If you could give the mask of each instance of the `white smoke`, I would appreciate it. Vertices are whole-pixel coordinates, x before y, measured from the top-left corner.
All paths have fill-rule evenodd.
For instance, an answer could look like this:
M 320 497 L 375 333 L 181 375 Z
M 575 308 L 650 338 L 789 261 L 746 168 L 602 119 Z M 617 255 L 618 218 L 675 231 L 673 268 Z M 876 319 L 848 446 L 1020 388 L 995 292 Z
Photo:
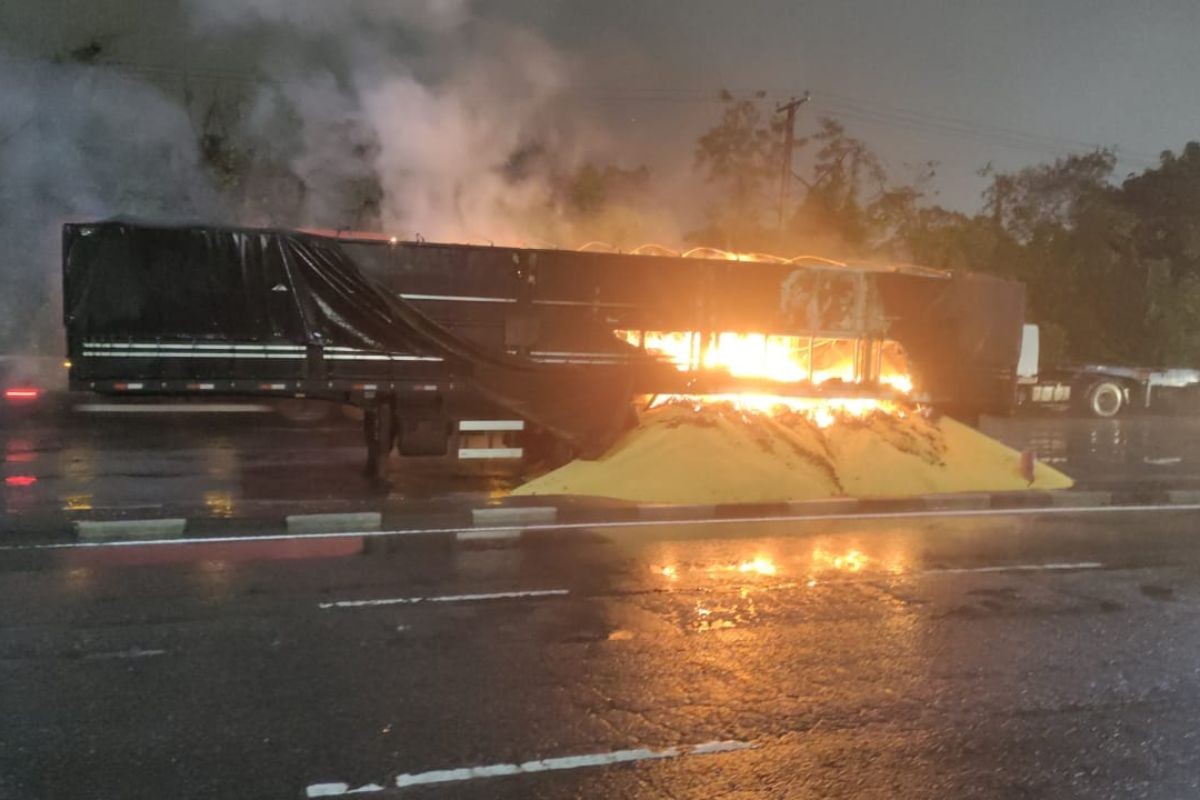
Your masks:
M 367 33 L 374 37 L 401 29 L 417 28 L 429 31 L 443 31 L 453 29 L 470 19 L 469 0 L 231 0 L 227 2 L 210 2 L 195 0 L 192 5 L 192 20 L 201 31 L 225 32 L 230 29 L 269 26 L 277 30 L 280 25 L 293 26 L 307 37 L 328 34 L 357 37 Z
M 60 338 L 61 223 L 122 215 L 166 220 L 217 216 L 217 199 L 199 167 L 195 132 L 183 108 L 147 82 L 110 70 L 23 59 L 0 52 L 5 67 L 0 73 L 0 193 L 0 349 L 50 349 Z
M 60 229 L 62 222 L 126 216 L 156 220 L 381 229 L 403 237 L 516 244 L 533 242 L 554 215 L 555 182 L 579 164 L 595 137 L 569 128 L 560 106 L 574 65 L 531 31 L 479 18 L 467 0 L 187 0 L 192 45 L 234 48 L 258 54 L 247 80 L 215 84 L 206 106 L 182 83 L 148 71 L 90 63 L 59 63 L 0 53 L 0 351 L 31 345 L 53 350 L 61 332 Z M 208 126 L 209 111 L 220 106 L 226 112 L 214 138 Z
M 378 225 L 397 235 L 456 240 L 473 238 L 520 242 L 523 217 L 549 199 L 544 162 L 514 171 L 514 160 L 525 154 L 553 152 L 556 160 L 568 155 L 561 124 L 552 112 L 567 83 L 568 63 L 541 39 L 525 30 L 477 19 L 463 2 L 367 2 L 332 4 L 318 0 L 244 0 L 237 2 L 194 4 L 198 30 L 225 35 L 271 36 L 275 45 L 262 64 L 270 79 L 258 98 L 251 137 L 265 138 L 297 121 L 299 142 L 289 159 L 290 167 L 306 186 L 303 223 L 330 228 Z M 327 67 L 315 71 L 297 52 L 321 53 Z

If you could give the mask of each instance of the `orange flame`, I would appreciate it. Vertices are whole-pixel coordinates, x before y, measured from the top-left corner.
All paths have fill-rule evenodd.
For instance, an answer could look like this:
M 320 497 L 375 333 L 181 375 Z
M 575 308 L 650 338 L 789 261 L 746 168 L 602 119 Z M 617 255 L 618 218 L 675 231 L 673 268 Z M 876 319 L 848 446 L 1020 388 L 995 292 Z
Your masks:
M 856 382 L 855 351 L 857 343 L 854 339 L 816 338 L 756 333 L 720 332 L 706 336 L 690 331 L 657 331 L 615 330 L 613 334 L 630 345 L 644 347 L 646 352 L 664 359 L 681 371 L 724 370 L 734 377 L 764 379 L 788 383 L 810 381 L 814 386 L 831 381 Z M 880 344 L 878 381 L 905 394 L 912 392 L 913 384 L 907 372 L 907 360 L 900 345 L 892 340 Z

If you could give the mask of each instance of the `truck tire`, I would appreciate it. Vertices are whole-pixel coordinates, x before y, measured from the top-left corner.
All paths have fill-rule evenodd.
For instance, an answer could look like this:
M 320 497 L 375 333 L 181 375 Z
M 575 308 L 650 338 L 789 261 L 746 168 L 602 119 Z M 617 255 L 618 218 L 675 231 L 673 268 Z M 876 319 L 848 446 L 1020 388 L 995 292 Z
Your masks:
M 1101 418 L 1114 418 L 1125 408 L 1126 398 L 1124 387 L 1116 381 L 1104 380 L 1091 385 L 1086 392 L 1084 404 L 1084 409 L 1089 415 Z

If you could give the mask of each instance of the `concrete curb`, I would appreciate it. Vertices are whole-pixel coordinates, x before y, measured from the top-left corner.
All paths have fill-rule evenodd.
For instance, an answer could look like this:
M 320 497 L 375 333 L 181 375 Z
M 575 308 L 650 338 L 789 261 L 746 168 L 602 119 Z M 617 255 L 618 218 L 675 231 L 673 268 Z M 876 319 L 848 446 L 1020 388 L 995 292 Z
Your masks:
M 785 504 L 788 515 L 809 514 L 834 514 L 851 513 L 858 509 L 860 501 L 855 498 L 832 498 L 828 499 L 807 501 L 792 501 Z
M 484 541 L 501 541 L 517 539 L 522 535 L 522 528 L 504 528 L 480 530 L 463 530 L 455 533 L 456 540 L 461 542 Z
M 636 518 L 643 520 L 671 520 L 711 518 L 716 516 L 717 505 L 708 504 L 684 505 L 663 504 L 637 504 L 636 509 Z
M 557 521 L 558 511 L 557 506 L 497 506 L 472 509 L 472 524 L 479 526 L 510 526 L 522 524 L 549 524 Z
M 1054 507 L 1061 508 L 1073 507 L 1078 508 L 1091 508 L 1113 505 L 1113 493 L 1108 491 L 1060 491 L 1051 493 L 1051 503 Z M 1196 493 L 1199 498 L 1200 493 Z
M 282 518 L 258 518 L 252 528 L 242 519 L 178 518 L 139 520 L 78 520 L 73 523 L 76 540 L 85 542 L 179 539 L 189 530 L 193 539 L 251 537 L 284 525 L 289 535 L 306 535 L 403 532 L 433 536 L 453 532 L 455 540 L 462 543 L 513 540 L 528 535 L 555 535 L 555 525 L 585 528 L 590 524 L 607 525 L 734 520 L 854 517 L 860 515 L 937 513 L 942 514 L 1015 511 L 1027 513 L 1043 509 L 1056 513 L 1078 509 L 1083 511 L 1112 506 L 1134 509 L 1140 506 L 1200 505 L 1200 490 L 1075 490 L 985 493 L 970 492 L 898 498 L 837 498 L 779 503 L 716 504 L 685 504 L 592 502 L 572 497 L 544 498 L 541 506 L 501 504 L 424 516 L 414 513 L 410 516 L 378 511 L 292 515 Z
M 178 538 L 183 536 L 188 520 L 180 518 L 164 518 L 162 519 L 138 520 L 81 521 L 74 522 L 78 539 L 88 541 L 152 539 Z
M 980 510 L 990 508 L 991 504 L 991 495 L 987 493 L 956 493 L 941 495 L 925 495 L 917 498 L 928 510 Z
M 348 512 L 343 513 L 291 515 L 285 518 L 286 527 L 289 533 L 336 533 L 362 531 L 379 531 L 382 526 L 382 512 Z

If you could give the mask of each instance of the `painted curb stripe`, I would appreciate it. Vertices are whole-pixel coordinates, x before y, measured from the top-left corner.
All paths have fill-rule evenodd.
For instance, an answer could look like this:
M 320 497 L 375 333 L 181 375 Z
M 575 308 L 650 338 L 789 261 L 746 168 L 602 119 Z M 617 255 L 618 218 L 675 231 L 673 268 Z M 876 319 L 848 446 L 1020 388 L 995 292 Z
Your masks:
M 534 506 L 522 507 L 509 507 L 479 508 L 472 509 L 472 520 L 475 525 L 498 525 L 506 522 L 510 528 L 513 523 L 552 523 L 556 521 L 558 513 L 557 506 Z
M 182 537 L 187 527 L 187 520 L 182 518 L 165 518 L 163 519 L 90 521 L 78 521 L 74 523 L 77 534 L 81 539 L 100 539 L 120 537 L 141 537 L 132 539 L 138 543 L 160 540 L 164 537 L 174 537 L 167 541 L 178 541 L 178 537 Z
M 382 526 L 382 512 L 346 512 L 341 513 L 290 515 L 285 518 L 285 523 L 289 532 L 298 533 L 333 533 L 368 530 L 379 531 Z

